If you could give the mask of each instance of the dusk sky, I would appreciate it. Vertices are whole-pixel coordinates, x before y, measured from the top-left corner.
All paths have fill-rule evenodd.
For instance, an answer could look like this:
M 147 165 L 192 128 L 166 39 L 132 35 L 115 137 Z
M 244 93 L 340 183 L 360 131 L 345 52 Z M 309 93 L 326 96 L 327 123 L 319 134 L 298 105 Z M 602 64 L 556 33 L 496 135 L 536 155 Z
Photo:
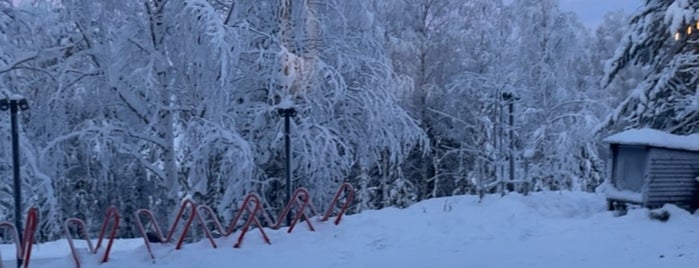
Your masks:
M 578 14 L 578 16 L 587 27 L 594 28 L 598 26 L 603 20 L 604 14 L 610 11 L 623 9 L 627 14 L 631 14 L 644 4 L 644 0 L 560 0 L 560 9 L 566 11 L 572 11 Z
M 626 13 L 630 13 L 634 11 L 643 4 L 644 0 L 560 0 L 560 8 L 565 11 L 571 11 L 576 12 L 585 25 L 591 28 L 597 27 L 603 20 L 604 14 L 609 11 L 623 9 Z M 16 3 L 22 0 L 11 0 Z M 506 3 L 511 1 L 505 0 Z

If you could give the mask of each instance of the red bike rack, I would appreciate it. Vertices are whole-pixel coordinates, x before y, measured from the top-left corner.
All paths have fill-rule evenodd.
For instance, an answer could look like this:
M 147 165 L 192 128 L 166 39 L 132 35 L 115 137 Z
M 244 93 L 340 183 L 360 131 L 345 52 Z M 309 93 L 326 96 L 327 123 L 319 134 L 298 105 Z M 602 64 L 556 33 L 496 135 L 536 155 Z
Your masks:
M 95 254 L 100 249 L 104 236 L 105 235 L 109 225 L 111 222 L 111 231 L 110 231 L 105 252 L 101 261 L 101 263 L 105 263 L 109 260 L 109 256 L 118 228 L 119 228 L 120 216 L 115 206 L 113 206 L 107 209 L 105 216 L 98 238 L 97 244 L 95 248 Z
M 119 226 L 120 217 L 116 208 L 113 206 L 108 208 L 106 212 L 105 218 L 101 227 L 96 246 L 94 248 L 88 234 L 86 226 L 83 220 L 76 218 L 69 218 L 64 223 L 64 232 L 67 238 L 71 252 L 77 268 L 81 266 L 77 251 L 74 246 L 73 237 L 70 231 L 70 224 L 75 225 L 82 231 L 80 235 L 85 239 L 88 246 L 88 249 L 91 254 L 96 254 L 101 246 L 103 240 L 107 230 L 111 223 L 111 229 L 106 248 L 100 263 L 104 263 L 108 261 L 110 252 Z
M 351 204 L 353 200 L 355 191 L 351 184 L 347 183 L 343 183 L 339 188 L 330 205 L 327 211 L 321 220 L 322 221 L 327 221 L 331 215 L 334 211 L 334 209 L 342 194 L 342 193 L 346 193 L 344 202 L 339 212 L 337 217 L 334 222 L 335 225 L 338 225 L 340 222 L 342 217 Z
M 186 235 L 195 218 L 198 218 L 201 226 L 205 234 L 210 241 L 213 247 L 216 248 L 216 244 L 210 232 L 197 212 L 197 206 L 193 201 L 188 199 L 182 203 L 176 217 L 169 230 L 166 237 L 162 233 L 151 211 L 147 209 L 140 209 L 136 211 L 136 221 L 145 243 L 147 249 L 152 259 L 156 259 L 152 251 L 149 240 L 146 233 L 145 228 L 140 216 L 145 215 L 154 226 L 153 228 L 161 243 L 169 243 L 173 238 L 174 234 L 179 222 L 188 207 L 190 210 L 190 214 L 185 223 L 184 228 L 177 241 L 175 249 L 177 250 L 181 249 Z
M 0 228 L 10 229 L 12 231 L 13 237 L 16 247 L 17 258 L 24 260 L 23 267 L 27 268 L 29 264 L 30 260 L 32 247 L 38 221 L 38 209 L 34 207 L 29 209 L 25 225 L 25 235 L 20 243 L 19 238 L 19 234 L 17 229 L 15 225 L 9 222 L 4 221 L 0 223 Z M 0 260 L 0 268 L 2 268 L 2 263 Z
M 230 233 L 223 228 L 217 216 L 214 212 L 209 206 L 205 205 L 198 205 L 197 208 L 197 212 L 201 221 L 203 225 L 204 232 L 208 235 L 212 237 L 210 240 L 214 248 L 217 248 L 217 245 L 213 239 L 212 235 L 208 228 L 206 227 L 206 223 L 201 215 L 208 215 L 212 220 L 215 226 L 214 226 L 221 236 L 228 236 Z
M 308 208 L 312 215 L 318 215 L 313 205 L 310 201 L 310 195 L 306 188 L 300 187 L 294 191 L 292 197 L 281 213 L 277 218 L 277 223 L 272 223 L 267 217 L 267 221 L 271 223 L 274 230 L 280 228 L 284 220 L 291 211 L 295 204 L 296 214 L 294 218 L 291 223 L 287 232 L 291 233 L 299 220 L 303 217 L 308 226 L 311 231 L 315 231 L 315 230 L 311 223 L 310 219 L 305 212 L 306 208 Z
M 0 221 L 0 229 L 8 229 L 12 232 L 13 238 L 16 248 L 17 258 L 19 259 L 24 257 L 23 252 L 23 247 L 19 240 L 19 236 L 18 231 L 15 225 L 11 223 L 6 221 L 2 221 L 1 223 Z M 2 262 L 0 262 L 0 268 L 2 268 Z M 23 267 L 27 267 L 26 265 Z
M 264 240 L 267 244 L 271 244 L 270 240 L 264 231 L 256 215 L 265 216 L 259 197 L 255 193 L 250 193 L 245 198 L 240 210 L 236 214 L 228 229 L 230 235 L 235 229 L 236 224 L 245 212 L 249 214 L 248 218 L 242 228 L 236 244 L 235 243 L 234 248 L 239 248 L 242 244 L 243 239 L 251 224 L 254 222 L 257 226 Z M 250 207 L 251 202 L 254 205 L 252 209 Z
M 73 241 L 72 235 L 70 231 L 70 225 L 72 224 L 77 226 L 78 230 L 83 232 L 79 233 L 86 242 L 88 246 L 89 253 L 94 253 L 94 248 L 91 241 L 88 236 L 84 221 L 80 219 L 76 218 L 68 218 L 64 223 L 64 232 L 67 238 L 68 243 L 72 253 L 74 261 L 75 261 L 76 267 L 80 268 L 80 261 L 76 250 Z
M 38 223 L 38 210 L 35 206 L 29 209 L 25 225 L 25 234 L 22 242 L 23 248 L 22 252 L 24 256 L 24 266 L 28 267 L 31 255 L 33 242 L 37 227 Z

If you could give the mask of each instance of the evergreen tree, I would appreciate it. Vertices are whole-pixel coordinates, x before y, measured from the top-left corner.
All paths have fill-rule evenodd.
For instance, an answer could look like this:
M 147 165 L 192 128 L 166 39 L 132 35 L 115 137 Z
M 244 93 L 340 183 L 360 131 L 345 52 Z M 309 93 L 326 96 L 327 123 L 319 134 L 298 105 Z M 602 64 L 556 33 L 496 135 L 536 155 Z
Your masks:
M 622 71 L 636 65 L 642 65 L 644 71 L 642 80 L 637 83 L 635 88 L 621 103 L 605 121 L 603 127 L 616 126 L 620 128 L 633 128 L 648 127 L 678 134 L 687 134 L 699 131 L 697 88 L 697 78 L 699 78 L 699 70 L 696 66 L 699 59 L 696 47 L 698 40 L 697 18 L 699 6 L 698 2 L 681 0 L 673 1 L 647 0 L 645 4 L 631 19 L 628 30 L 610 63 L 605 73 L 604 83 L 609 87 Z

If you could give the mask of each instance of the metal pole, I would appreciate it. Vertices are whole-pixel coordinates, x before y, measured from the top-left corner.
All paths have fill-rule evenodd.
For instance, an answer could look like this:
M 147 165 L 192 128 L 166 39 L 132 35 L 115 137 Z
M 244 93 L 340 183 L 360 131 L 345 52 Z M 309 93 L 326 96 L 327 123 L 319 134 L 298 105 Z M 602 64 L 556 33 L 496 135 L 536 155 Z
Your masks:
M 286 175 L 287 205 L 291 202 L 292 187 L 291 182 L 291 152 L 290 148 L 291 144 L 290 135 L 290 114 L 285 112 L 285 139 L 286 161 Z M 292 218 L 291 215 L 291 210 L 287 215 L 287 226 L 291 225 Z
M 291 177 L 292 173 L 291 168 L 291 150 L 290 127 L 290 118 L 296 115 L 296 112 L 294 108 L 283 108 L 278 111 L 285 118 L 284 126 L 285 136 L 285 140 L 286 160 L 285 158 L 286 166 L 286 180 L 287 200 L 287 204 L 291 203 L 292 193 L 292 186 Z M 290 226 L 292 221 L 292 212 L 290 211 L 288 212 L 286 221 L 288 226 Z
M 515 170 L 515 161 L 514 156 L 515 158 L 514 149 L 514 100 L 510 98 L 509 107 L 509 127 L 510 125 L 509 134 L 510 149 L 509 158 L 509 177 L 510 181 L 514 181 L 515 177 L 514 168 Z
M 499 148 L 498 146 L 499 156 L 498 160 L 499 168 L 500 192 L 501 196 L 504 196 L 506 191 L 506 185 L 504 175 L 505 177 L 504 166 L 505 155 L 504 148 L 505 150 L 504 137 L 504 111 L 503 104 L 499 102 L 498 108 L 499 112 L 498 120 L 499 122 L 499 130 L 498 128 L 499 136 Z
M 4 99 L 0 100 L 0 110 L 5 111 L 9 109 L 11 114 L 11 133 L 13 169 L 14 198 L 15 216 L 15 225 L 18 232 L 17 237 L 20 242 L 22 241 L 22 221 L 21 216 L 22 212 L 21 201 L 20 155 L 19 148 L 19 133 L 17 115 L 20 110 L 28 110 L 28 102 L 24 99 L 16 98 L 14 99 Z M 17 267 L 21 267 L 23 263 L 23 256 L 19 255 L 17 259 Z
M 17 116 L 18 110 L 17 100 L 13 100 L 10 102 L 11 118 L 12 146 L 13 158 L 13 170 L 14 192 L 15 214 L 15 224 L 18 231 L 18 240 L 23 242 L 22 237 L 23 232 L 21 222 L 21 193 L 20 170 L 19 145 Z M 17 260 L 17 267 L 21 267 L 23 262 L 23 256 L 19 256 Z

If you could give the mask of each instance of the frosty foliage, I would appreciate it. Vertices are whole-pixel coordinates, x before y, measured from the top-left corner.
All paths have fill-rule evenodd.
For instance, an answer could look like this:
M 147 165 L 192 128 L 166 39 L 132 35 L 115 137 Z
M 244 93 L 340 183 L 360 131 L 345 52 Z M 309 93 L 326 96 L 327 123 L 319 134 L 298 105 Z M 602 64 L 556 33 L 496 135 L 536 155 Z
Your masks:
M 626 36 L 623 49 L 613 52 L 627 22 L 623 14 L 609 14 L 608 24 L 592 36 L 572 14 L 559 11 L 556 0 L 474 1 L 432 0 L 359 1 L 243 0 L 102 0 L 24 1 L 19 8 L 0 0 L 0 96 L 20 94 L 30 101 L 30 109 L 20 115 L 23 176 L 25 206 L 36 205 L 41 209 L 40 240 L 55 239 L 61 235 L 61 221 L 71 216 L 86 219 L 95 233 L 105 209 L 114 204 L 125 218 L 119 237 L 136 237 L 133 214 L 139 208 L 149 208 L 167 225 L 184 197 L 210 206 L 227 222 L 247 193 L 258 192 L 271 215 L 277 215 L 287 200 L 284 117 L 279 110 L 293 108 L 296 112 L 290 122 L 292 187 L 308 187 L 318 209 L 324 209 L 340 184 L 348 181 L 358 190 L 354 211 L 392 206 L 406 207 L 424 198 L 493 191 L 513 174 L 515 180 L 533 182 L 532 190 L 565 189 L 591 190 L 601 182 L 604 174 L 593 129 L 632 86 L 640 69 L 620 70 L 633 60 L 661 69 L 673 70 L 679 75 L 647 76 L 644 86 L 673 85 L 675 91 L 636 91 L 621 107 L 642 103 L 671 111 L 674 117 L 690 121 L 695 114 L 674 107 L 694 99 L 676 86 L 694 81 L 680 74 L 693 72 L 690 47 L 670 42 L 671 25 L 688 21 L 689 2 L 664 3 L 649 1 L 647 12 L 635 17 L 633 22 L 649 21 L 651 27 L 631 26 L 637 34 Z M 0 119 L 0 175 L 11 178 L 10 120 Z M 12 212 L 12 185 L 5 180 L 0 185 L 0 216 L 10 219 Z M 609 92 L 599 86 L 606 59 L 614 55 L 616 59 L 607 73 Z M 638 115 L 628 120 L 643 120 L 651 114 L 633 106 Z M 669 94 L 679 97 L 663 104 L 655 101 Z M 684 57 L 666 58 L 663 51 L 676 51 Z M 642 32 L 651 28 L 662 32 L 663 38 Z M 678 10 L 673 15 L 656 9 Z
M 353 168 L 361 170 L 371 168 L 384 159 L 393 165 L 400 163 L 414 146 L 424 141 L 425 137 L 413 119 L 399 106 L 393 93 L 398 91 L 392 68 L 386 64 L 386 56 L 363 54 L 382 50 L 355 27 L 366 27 L 360 30 L 372 31 L 373 25 L 352 26 L 353 19 L 338 18 L 338 14 L 367 15 L 361 4 L 343 1 L 325 5 L 295 1 L 268 1 L 260 4 L 268 3 L 276 15 L 270 23 L 260 18 L 267 12 L 242 3 L 239 8 L 249 13 L 232 23 L 260 29 L 246 32 L 252 42 L 244 45 L 240 59 L 256 67 L 244 70 L 238 85 L 241 90 L 235 110 L 243 115 L 238 128 L 245 129 L 243 136 L 256 144 L 256 161 L 265 167 L 265 173 L 256 175 L 272 190 L 283 186 L 278 178 L 285 177 L 283 131 L 283 118 L 277 114 L 277 108 L 288 108 L 290 103 L 297 112 L 292 125 L 292 171 L 296 186 L 304 186 L 314 191 L 317 203 L 328 203 L 340 182 L 345 181 Z M 276 203 L 286 199 L 276 196 Z M 356 14 L 349 9 L 360 9 Z M 269 29 L 269 34 L 263 34 L 265 29 Z
M 517 87 L 525 89 L 521 95 L 523 121 L 529 124 L 518 129 L 524 148 L 534 150 L 535 154 L 530 160 L 535 163 L 530 171 L 535 189 L 573 189 L 587 188 L 586 183 L 580 187 L 580 178 L 601 177 L 601 173 L 604 169 L 598 166 L 589 167 L 579 162 L 597 159 L 595 150 L 590 151 L 589 144 L 595 141 L 588 134 L 596 123 L 597 119 L 588 107 L 595 100 L 590 100 L 585 91 L 590 90 L 593 78 L 586 67 L 591 63 L 586 63 L 589 58 L 586 43 L 589 37 L 581 24 L 577 22 L 573 14 L 559 11 L 557 1 L 539 1 L 521 0 L 513 3 L 515 9 L 524 15 L 515 17 L 516 32 L 522 34 L 515 46 L 515 50 L 518 56 L 514 69 L 527 70 L 524 74 L 514 78 Z M 601 182 L 592 180 L 591 185 Z
M 667 131 L 678 134 L 694 133 L 699 130 L 697 118 L 697 94 L 696 81 L 698 76 L 696 65 L 698 58 L 695 47 L 697 43 L 696 31 L 695 27 L 698 19 L 696 2 L 679 0 L 675 1 L 660 1 L 648 0 L 644 8 L 631 18 L 630 28 L 613 58 L 605 74 L 605 84 L 611 84 L 620 72 L 634 65 L 643 65 L 643 77 L 634 90 L 605 121 L 605 126 L 616 125 L 629 128 L 636 127 L 648 127 Z M 675 40 L 676 33 L 679 39 Z

